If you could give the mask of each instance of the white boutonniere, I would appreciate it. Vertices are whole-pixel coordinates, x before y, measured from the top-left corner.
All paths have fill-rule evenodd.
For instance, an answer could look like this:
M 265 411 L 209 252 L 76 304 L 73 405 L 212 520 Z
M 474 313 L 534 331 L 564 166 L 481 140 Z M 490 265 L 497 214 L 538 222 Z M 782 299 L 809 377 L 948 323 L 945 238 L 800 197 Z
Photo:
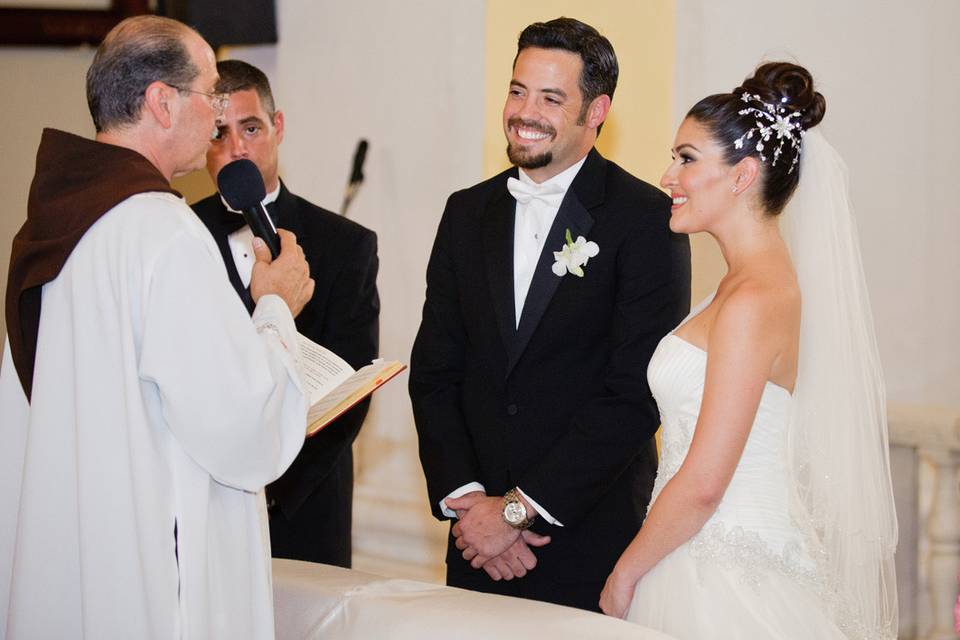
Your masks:
M 552 271 L 558 276 L 563 276 L 570 273 L 578 277 L 583 277 L 584 272 L 582 267 L 586 265 L 589 259 L 599 254 L 599 247 L 595 242 L 586 240 L 584 236 L 578 236 L 575 242 L 568 227 L 566 231 L 566 242 L 560 251 L 552 252 L 556 261 L 552 267 Z

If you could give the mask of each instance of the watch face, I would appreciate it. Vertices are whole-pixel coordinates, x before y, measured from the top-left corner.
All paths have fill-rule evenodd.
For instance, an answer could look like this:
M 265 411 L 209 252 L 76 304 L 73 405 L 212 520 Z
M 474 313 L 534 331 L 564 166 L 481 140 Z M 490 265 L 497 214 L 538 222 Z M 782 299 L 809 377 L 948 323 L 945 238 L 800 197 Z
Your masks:
M 510 502 L 505 505 L 503 512 L 504 519 L 509 523 L 515 525 L 521 523 L 526 517 L 526 508 L 519 502 Z

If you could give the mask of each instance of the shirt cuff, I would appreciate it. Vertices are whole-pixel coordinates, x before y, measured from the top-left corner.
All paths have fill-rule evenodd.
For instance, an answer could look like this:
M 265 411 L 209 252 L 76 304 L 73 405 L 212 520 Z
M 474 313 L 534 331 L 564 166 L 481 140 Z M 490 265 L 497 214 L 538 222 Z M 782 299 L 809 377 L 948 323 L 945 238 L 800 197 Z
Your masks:
M 460 487 L 449 494 L 442 500 L 439 503 L 441 511 L 444 515 L 450 518 L 456 518 L 457 515 L 455 511 L 447 507 L 445 501 L 448 499 L 453 499 L 458 498 L 468 493 L 475 491 L 480 491 L 485 493 L 485 488 L 481 483 L 474 481 Z
M 544 508 L 518 487 L 517 490 L 530 505 L 534 507 L 540 516 L 550 524 L 561 527 L 564 525 L 549 514 Z

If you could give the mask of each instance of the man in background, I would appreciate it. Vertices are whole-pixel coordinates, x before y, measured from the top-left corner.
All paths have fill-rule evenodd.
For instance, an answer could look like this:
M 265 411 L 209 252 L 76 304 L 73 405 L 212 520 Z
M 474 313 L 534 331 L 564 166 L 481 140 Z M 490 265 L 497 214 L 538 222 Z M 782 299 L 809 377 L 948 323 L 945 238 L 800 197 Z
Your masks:
M 201 168 L 224 97 L 215 93 L 217 75 L 213 51 L 196 32 L 171 19 L 143 15 L 120 22 L 102 42 L 87 74 L 87 99 L 97 133 L 94 141 L 50 128 L 43 132 L 29 197 L 27 220 L 14 239 L 6 300 L 8 338 L 0 375 L 0 413 L 3 427 L 0 459 L 0 638 L 273 638 L 274 629 L 269 558 L 261 520 L 262 488 L 286 470 L 303 443 L 306 406 L 296 362 L 299 357 L 293 318 L 312 295 L 313 283 L 294 235 L 284 231 L 276 260 L 260 241 L 252 271 L 253 321 L 225 282 L 219 253 L 206 230 L 170 185 L 171 178 Z
M 295 321 L 299 332 L 343 357 L 354 369 L 370 363 L 378 354 L 379 301 L 376 284 L 378 266 L 376 233 L 292 194 L 278 177 L 278 148 L 285 134 L 283 112 L 276 109 L 269 81 L 260 69 L 237 59 L 217 62 L 219 80 L 216 90 L 229 96 L 230 101 L 222 117 L 218 119 L 216 136 L 207 154 L 207 168 L 214 182 L 223 166 L 242 157 L 254 162 L 261 172 L 267 192 L 264 204 L 276 226 L 293 232 L 304 251 L 316 286 L 314 296 Z M 353 475 L 352 446 L 367 412 L 369 400 L 364 401 L 306 441 L 300 455 L 282 477 L 267 487 L 271 543 L 273 556 L 350 567 Z M 232 285 L 250 310 L 251 232 L 240 213 L 228 209 L 218 193 L 195 204 L 193 209 L 215 237 Z

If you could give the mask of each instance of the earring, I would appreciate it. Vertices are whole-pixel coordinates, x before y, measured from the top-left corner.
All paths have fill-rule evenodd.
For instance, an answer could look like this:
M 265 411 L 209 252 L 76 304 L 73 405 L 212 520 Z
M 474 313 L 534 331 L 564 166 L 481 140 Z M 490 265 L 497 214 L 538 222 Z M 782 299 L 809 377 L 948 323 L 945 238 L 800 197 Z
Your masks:
M 735 186 L 733 186 L 731 191 L 733 192 L 731 193 L 736 193 L 737 191 L 737 187 Z

